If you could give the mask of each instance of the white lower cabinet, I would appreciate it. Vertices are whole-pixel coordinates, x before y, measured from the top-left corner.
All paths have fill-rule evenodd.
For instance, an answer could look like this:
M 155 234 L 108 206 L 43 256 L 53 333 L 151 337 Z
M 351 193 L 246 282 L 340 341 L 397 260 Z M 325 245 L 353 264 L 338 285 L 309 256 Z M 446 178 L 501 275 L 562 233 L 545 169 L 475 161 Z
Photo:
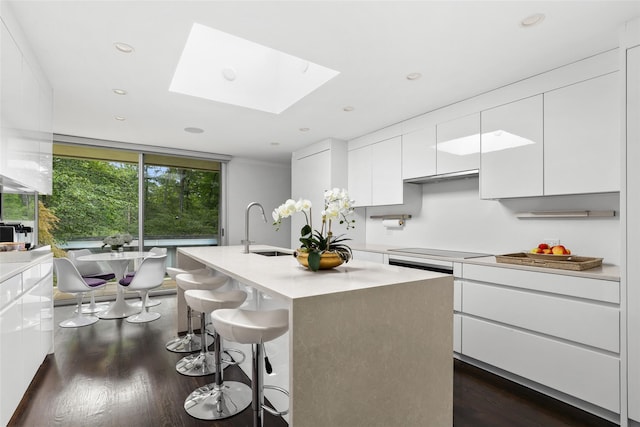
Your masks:
M 581 401 L 618 414 L 621 410 L 620 371 L 620 283 L 615 281 L 491 266 L 464 264 L 462 268 L 460 322 L 461 338 L 459 343 L 461 355 L 515 375 L 524 383 L 530 382 L 555 390 L 576 400 L 566 400 L 587 410 L 595 410 Z
M 24 369 L 24 354 L 22 327 L 22 301 L 19 299 L 10 304 L 0 311 L 0 397 L 0 425 L 6 425 L 11 417 L 15 409 L 18 405 L 28 385 L 22 378 L 22 373 Z
M 620 359 L 613 356 L 501 325 L 473 318 L 466 317 L 462 319 L 463 343 L 463 353 L 469 356 L 528 379 L 560 391 L 616 413 L 620 412 Z
M 458 353 L 462 353 L 462 317 L 460 314 L 454 313 L 453 318 L 453 348 L 454 352 Z
M 10 419 L 28 387 L 47 354 L 53 352 L 53 286 L 51 257 L 49 254 L 22 271 L 15 274 L 0 283 L 0 425 L 6 425 Z
M 468 282 L 464 285 L 464 313 L 476 316 L 540 333 L 595 347 L 616 353 L 620 352 L 619 332 L 620 312 L 617 308 L 584 302 L 578 300 L 516 290 Z

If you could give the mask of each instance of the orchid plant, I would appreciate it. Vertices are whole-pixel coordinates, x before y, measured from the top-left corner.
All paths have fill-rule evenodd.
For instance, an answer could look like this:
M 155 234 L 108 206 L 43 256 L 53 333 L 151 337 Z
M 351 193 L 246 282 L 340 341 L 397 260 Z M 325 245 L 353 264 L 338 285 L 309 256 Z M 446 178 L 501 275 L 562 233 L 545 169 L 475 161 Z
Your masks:
M 341 224 L 346 225 L 346 229 L 354 227 L 355 220 L 346 218 L 353 213 L 353 200 L 349 200 L 347 190 L 335 188 L 324 192 L 324 208 L 321 213 L 322 221 L 320 230 L 314 230 L 312 226 L 311 210 L 312 206 L 310 200 L 302 199 L 296 201 L 289 199 L 273 211 L 274 226 L 279 228 L 283 219 L 289 217 L 295 213 L 301 212 L 305 215 L 306 224 L 302 227 L 300 240 L 301 244 L 300 252 L 307 252 L 309 268 L 313 271 L 319 270 L 321 254 L 328 252 L 337 254 L 344 262 L 348 262 L 352 256 L 351 248 L 343 243 L 347 240 L 351 240 L 343 235 L 334 236 L 332 230 L 333 223 L 337 221 Z

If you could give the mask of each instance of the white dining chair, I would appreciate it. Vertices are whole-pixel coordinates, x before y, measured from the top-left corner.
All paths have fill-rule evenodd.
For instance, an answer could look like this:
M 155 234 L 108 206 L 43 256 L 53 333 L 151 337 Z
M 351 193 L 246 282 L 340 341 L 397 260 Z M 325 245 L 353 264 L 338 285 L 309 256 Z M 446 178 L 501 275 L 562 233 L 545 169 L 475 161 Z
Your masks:
M 151 256 L 144 259 L 141 263 L 134 276 L 125 276 L 119 283 L 132 291 L 137 291 L 141 293 L 141 300 L 145 301 L 149 291 L 162 285 L 165 276 L 166 260 L 166 254 L 159 256 Z M 149 305 L 142 305 L 139 313 L 126 318 L 126 321 L 132 323 L 143 323 L 152 321 L 158 319 L 161 315 L 156 312 L 149 312 Z
M 167 248 L 153 247 L 149 251 L 151 257 L 166 256 L 167 252 Z M 153 299 L 147 294 L 145 304 L 146 307 L 152 307 L 161 304 L 161 302 L 157 300 Z M 142 306 L 142 293 L 139 292 L 141 299 L 139 302 L 132 303 L 131 305 L 135 307 Z M 136 272 L 127 273 L 127 277 L 131 277 L 135 276 Z
M 106 286 L 106 280 L 97 278 L 83 278 L 78 270 L 69 258 L 54 258 L 53 260 L 56 273 L 57 283 L 57 287 L 60 292 L 75 294 L 77 302 L 77 309 L 74 317 L 60 322 L 59 326 L 65 328 L 78 327 L 90 325 L 98 321 L 98 317 L 91 314 L 85 315 L 81 310 L 83 294 Z
M 100 262 L 94 261 L 79 261 L 78 258 L 93 253 L 88 249 L 80 249 L 76 250 L 71 250 L 67 251 L 67 256 L 77 269 L 83 278 L 100 279 L 107 281 L 111 280 L 115 278 L 115 274 L 104 267 Z M 86 314 L 93 314 L 98 312 L 107 308 L 107 306 L 100 307 L 96 304 L 95 297 L 95 291 L 89 291 L 90 302 L 82 306 L 82 312 Z

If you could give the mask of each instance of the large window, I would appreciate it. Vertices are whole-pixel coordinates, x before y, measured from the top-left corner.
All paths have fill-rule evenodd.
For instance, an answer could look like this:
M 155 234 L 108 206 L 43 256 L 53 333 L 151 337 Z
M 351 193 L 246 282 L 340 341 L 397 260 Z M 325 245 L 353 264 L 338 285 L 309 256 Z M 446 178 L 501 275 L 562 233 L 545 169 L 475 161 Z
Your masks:
M 144 229 L 145 240 L 164 239 L 191 239 L 216 240 L 219 233 L 219 220 L 220 176 L 219 163 L 181 159 L 154 155 L 146 155 L 145 160 L 144 173 L 145 181 L 144 190 L 145 194 Z
M 94 246 L 91 242 L 101 244 L 104 237 L 117 233 L 128 233 L 136 236 L 138 228 L 138 188 L 137 181 L 138 169 L 137 164 L 122 162 L 54 156 L 53 163 L 53 194 L 42 198 L 44 203 L 59 219 L 54 235 L 58 243 L 64 248 L 71 248 L 83 246 Z
M 142 240 L 146 249 L 152 246 L 168 247 L 171 263 L 173 256 L 172 249 L 178 246 L 195 245 L 216 245 L 219 240 L 220 162 L 175 156 L 144 154 L 132 151 L 61 144 L 54 144 L 53 173 L 53 192 L 51 196 L 43 196 L 42 201 L 59 220 L 54 235 L 57 245 L 63 249 L 91 248 L 98 251 L 105 237 L 117 233 L 127 233 L 133 236 L 135 244 Z M 139 165 L 143 165 L 143 189 L 140 195 Z M 142 228 L 145 232 L 140 236 L 139 210 L 144 211 Z

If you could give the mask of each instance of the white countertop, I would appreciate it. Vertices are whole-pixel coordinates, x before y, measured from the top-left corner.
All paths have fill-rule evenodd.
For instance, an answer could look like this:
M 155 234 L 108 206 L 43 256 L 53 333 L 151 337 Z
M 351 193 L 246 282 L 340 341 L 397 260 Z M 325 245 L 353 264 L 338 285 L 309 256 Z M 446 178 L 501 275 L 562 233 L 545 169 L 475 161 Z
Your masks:
M 198 247 L 178 248 L 178 252 L 195 259 L 244 283 L 290 300 L 343 292 L 353 291 L 395 284 L 417 282 L 449 275 L 429 271 L 415 270 L 369 262 L 354 260 L 333 269 L 313 272 L 299 265 L 294 256 L 280 256 L 270 257 L 252 253 L 242 254 L 243 246 L 220 246 L 218 247 Z M 261 245 L 252 245 L 250 251 L 277 249 L 291 254 L 292 250 Z
M 43 257 L 52 256 L 51 250 L 49 246 L 40 248 L 30 251 L 13 254 L 12 252 L 0 253 L 0 283 L 26 270 L 36 264 L 42 261 Z M 16 258 L 16 254 L 21 256 L 17 257 Z M 17 262 L 16 259 L 20 259 Z
M 455 262 L 480 265 L 487 265 L 497 267 L 523 270 L 555 274 L 590 278 L 613 281 L 620 281 L 620 268 L 616 265 L 603 263 L 602 267 L 579 271 L 568 270 L 522 265 L 518 265 L 502 263 L 497 262 L 495 256 L 490 256 L 478 258 L 469 258 L 465 259 L 459 258 L 442 257 L 427 255 L 393 252 L 392 249 L 400 249 L 400 247 L 384 245 L 366 245 L 351 245 L 352 250 L 357 250 L 371 252 L 382 253 L 390 256 L 393 255 L 412 258 L 432 259 Z

